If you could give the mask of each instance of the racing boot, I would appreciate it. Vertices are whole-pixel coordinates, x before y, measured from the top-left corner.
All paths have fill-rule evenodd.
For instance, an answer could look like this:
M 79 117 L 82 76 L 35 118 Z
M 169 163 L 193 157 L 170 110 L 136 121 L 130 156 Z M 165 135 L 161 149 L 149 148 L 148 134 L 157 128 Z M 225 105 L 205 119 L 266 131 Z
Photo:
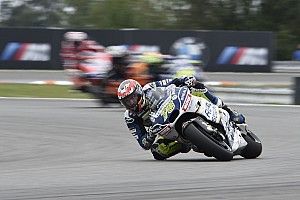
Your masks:
M 225 104 L 222 108 L 228 112 L 230 116 L 230 119 L 236 123 L 237 124 L 241 124 L 245 123 L 245 118 L 243 114 L 236 112 L 238 111 L 233 110 L 229 107 L 226 105 Z
M 174 141 L 162 138 L 160 138 L 152 145 L 151 150 L 153 157 L 157 160 L 165 160 L 179 153 L 187 153 L 191 150 L 191 146 L 190 145 L 181 143 L 177 141 Z

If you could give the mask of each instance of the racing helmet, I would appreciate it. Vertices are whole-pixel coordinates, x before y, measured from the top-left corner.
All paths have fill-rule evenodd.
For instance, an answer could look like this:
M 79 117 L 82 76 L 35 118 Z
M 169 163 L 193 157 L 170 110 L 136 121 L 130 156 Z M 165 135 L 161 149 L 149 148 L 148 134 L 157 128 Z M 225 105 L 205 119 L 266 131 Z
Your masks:
M 112 59 L 113 66 L 114 65 L 126 65 L 128 64 L 128 60 L 129 54 L 127 49 L 126 46 L 125 46 L 119 45 L 121 46 L 110 46 L 106 48 L 106 53 L 109 53 L 111 55 Z
M 122 82 L 121 83 L 118 88 L 117 94 L 120 102 L 125 108 L 133 112 L 138 112 L 142 111 L 146 104 L 145 96 L 141 85 L 135 80 L 131 79 L 127 79 Z
M 87 39 L 87 34 L 83 32 L 78 32 L 68 31 L 70 32 L 66 32 L 64 35 L 65 40 L 68 41 L 75 42 L 79 42 Z
M 80 46 L 81 42 L 87 39 L 88 37 L 86 33 L 84 32 L 77 32 L 69 31 L 64 34 L 64 38 L 66 42 L 73 44 L 76 49 Z

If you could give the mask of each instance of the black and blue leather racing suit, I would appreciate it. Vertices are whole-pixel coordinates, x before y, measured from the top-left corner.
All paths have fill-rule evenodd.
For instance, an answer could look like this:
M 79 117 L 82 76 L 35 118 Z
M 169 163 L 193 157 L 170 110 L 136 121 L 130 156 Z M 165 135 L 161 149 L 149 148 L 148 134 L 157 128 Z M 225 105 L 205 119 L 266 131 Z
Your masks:
M 183 144 L 176 141 L 171 141 L 160 137 L 155 142 L 156 136 L 148 132 L 149 127 L 152 125 L 149 115 L 151 111 L 149 106 L 138 113 L 134 113 L 128 110 L 126 110 L 124 114 L 126 123 L 130 131 L 137 141 L 142 148 L 146 150 L 150 149 L 155 159 L 159 160 L 163 160 L 181 152 L 183 153 L 188 152 L 191 148 Z M 157 87 L 165 87 L 171 84 L 175 84 L 177 86 L 182 86 L 187 85 L 187 80 L 192 77 L 183 77 L 181 78 L 169 79 L 153 82 L 147 84 L 143 87 L 143 91 L 146 99 L 151 100 L 152 91 Z M 220 107 L 224 105 L 221 99 L 215 96 L 200 82 L 196 81 L 196 83 L 192 85 L 192 90 L 197 93 L 197 96 L 201 96 L 207 99 L 216 105 Z

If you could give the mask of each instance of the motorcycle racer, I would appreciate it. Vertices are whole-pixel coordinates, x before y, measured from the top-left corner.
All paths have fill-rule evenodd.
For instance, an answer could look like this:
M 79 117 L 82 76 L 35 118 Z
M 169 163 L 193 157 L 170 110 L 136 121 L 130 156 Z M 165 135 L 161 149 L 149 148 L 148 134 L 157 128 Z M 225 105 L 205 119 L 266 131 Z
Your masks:
M 101 45 L 96 42 L 96 41 L 89 39 L 87 34 L 83 32 L 75 32 L 69 31 L 71 32 L 66 32 L 64 35 L 64 39 L 61 44 L 61 50 L 60 55 L 62 59 L 64 69 L 76 69 L 78 66 L 78 62 L 80 62 L 80 60 L 83 60 L 81 56 L 85 54 L 85 52 L 103 52 L 105 47 Z
M 106 49 L 106 53 L 110 54 L 112 58 L 112 68 L 107 74 L 107 79 L 120 80 L 124 80 L 126 77 L 126 69 L 129 64 L 129 53 L 126 46 L 121 46 L 123 45 L 119 46 L 108 46 Z
M 182 86 L 188 86 L 191 90 L 193 94 L 196 93 L 210 101 L 214 104 L 225 109 L 229 112 L 231 120 L 235 121 L 237 123 L 244 123 L 245 119 L 243 115 L 232 110 L 227 106 L 226 106 L 222 100 L 214 95 L 206 88 L 204 84 L 198 81 L 192 76 L 188 76 L 184 77 L 171 79 L 166 79 L 159 81 L 148 83 L 143 87 L 136 81 L 132 79 L 124 80 L 119 86 L 117 94 L 120 102 L 126 109 L 125 114 L 124 112 L 125 121 L 129 130 L 136 139 L 141 147 L 146 150 L 151 150 L 153 157 L 157 160 L 164 160 L 179 153 L 186 153 L 190 151 L 192 147 L 189 145 L 159 137 L 156 140 L 156 135 L 151 133 L 151 112 L 155 105 L 153 94 L 157 86 L 158 87 L 166 87 L 169 85 L 173 84 L 179 87 Z
M 65 70 L 73 83 L 72 89 L 77 90 L 84 92 L 89 91 L 88 87 L 89 83 L 86 79 L 86 75 L 93 76 L 91 75 L 96 75 L 100 72 L 110 69 L 110 57 L 104 51 L 104 47 L 88 37 L 87 33 L 83 32 L 77 32 L 69 31 L 64 34 L 64 38 L 61 44 L 61 50 L 60 54 L 64 70 Z

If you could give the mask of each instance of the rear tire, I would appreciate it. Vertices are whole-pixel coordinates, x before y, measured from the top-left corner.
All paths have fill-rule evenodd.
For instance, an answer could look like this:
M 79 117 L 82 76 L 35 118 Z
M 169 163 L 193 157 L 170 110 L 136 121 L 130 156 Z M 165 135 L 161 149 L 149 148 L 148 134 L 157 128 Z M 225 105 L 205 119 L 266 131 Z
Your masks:
M 230 150 L 226 149 L 201 132 L 193 123 L 189 123 L 183 131 L 184 138 L 190 141 L 193 145 L 197 146 L 197 148 L 202 149 L 210 155 L 221 161 L 229 161 L 233 159 L 233 154 Z
M 248 159 L 253 159 L 258 157 L 262 152 L 262 145 L 260 139 L 253 133 L 249 131 L 247 134 L 248 135 L 243 135 L 243 136 L 247 143 L 248 143 L 246 147 L 242 150 L 240 155 L 245 158 Z
M 117 96 L 113 97 L 107 94 L 102 87 L 98 86 L 94 91 L 93 96 L 94 94 L 94 96 L 97 100 L 100 105 L 100 106 L 104 106 L 105 107 L 109 105 L 111 103 L 119 103 L 118 98 L 117 100 Z

